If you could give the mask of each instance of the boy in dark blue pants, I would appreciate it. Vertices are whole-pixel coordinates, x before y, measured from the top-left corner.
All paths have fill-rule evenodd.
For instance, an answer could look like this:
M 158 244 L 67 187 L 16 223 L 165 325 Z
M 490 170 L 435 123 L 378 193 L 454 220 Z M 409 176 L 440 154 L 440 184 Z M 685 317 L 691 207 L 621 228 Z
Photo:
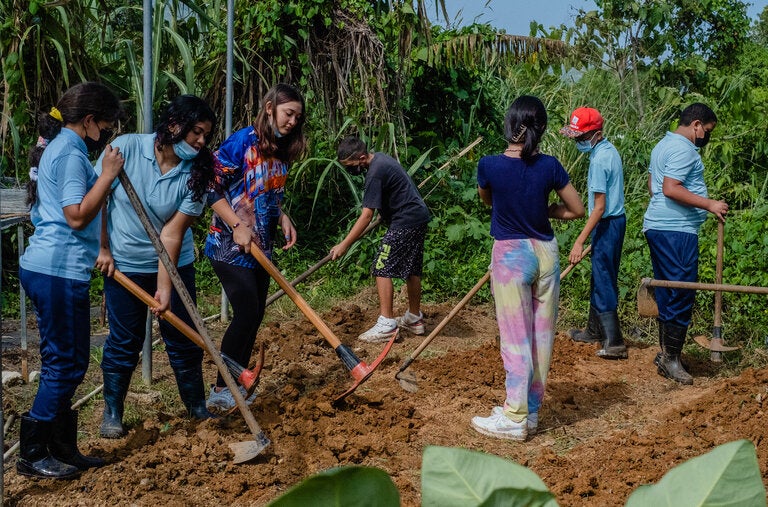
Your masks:
M 618 291 L 617 280 L 626 225 L 624 205 L 624 189 L 622 161 L 617 150 L 602 134 L 603 118 L 595 108 L 581 107 L 573 111 L 569 124 L 561 129 L 562 134 L 575 140 L 578 151 L 589 154 L 588 191 L 589 218 L 574 244 L 569 255 L 569 261 L 576 264 L 584 254 L 584 243 L 589 236 L 592 244 L 591 265 L 590 307 L 587 327 L 583 330 L 570 330 L 572 340 L 583 342 L 601 342 L 601 347 L 597 352 L 597 356 L 608 359 L 624 359 L 628 357 L 627 350 L 622 337 L 618 315 Z

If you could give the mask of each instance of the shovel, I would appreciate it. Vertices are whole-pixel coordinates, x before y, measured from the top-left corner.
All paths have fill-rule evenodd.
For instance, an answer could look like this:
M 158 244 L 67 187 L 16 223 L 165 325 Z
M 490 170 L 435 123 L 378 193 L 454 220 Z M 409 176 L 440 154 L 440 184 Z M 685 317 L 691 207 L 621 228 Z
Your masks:
M 489 269 L 483 276 L 464 297 L 435 328 L 410 356 L 404 360 L 395 376 L 401 386 L 405 391 L 413 393 L 418 391 L 415 375 L 411 372 L 404 372 L 442 330 L 469 301 L 490 278 L 491 273 Z M 561 282 L 572 270 L 577 263 L 571 263 L 561 272 L 560 277 Z M 583 252 L 579 262 L 591 252 L 591 244 Z
M 341 343 L 326 324 L 268 258 L 259 247 L 251 242 L 250 253 L 277 283 L 281 288 L 291 299 L 312 324 L 318 329 L 328 343 L 332 346 L 343 363 L 350 373 L 354 380 L 353 384 L 343 393 L 334 399 L 334 404 L 339 403 L 370 377 L 374 371 L 386 356 L 398 335 L 397 330 L 379 356 L 372 364 L 368 365 L 359 359 L 349 347 Z
M 221 358 L 226 365 L 230 373 L 246 390 L 246 398 L 252 394 L 258 384 L 258 380 L 264 361 L 264 349 L 262 344 L 260 348 L 258 361 L 253 369 L 247 369 L 225 354 L 220 352 Z M 205 351 L 205 343 L 203 338 L 185 322 L 170 310 L 165 310 L 159 316 L 165 320 Z M 149 307 L 156 307 L 157 301 L 132 280 L 119 270 L 115 270 L 113 278 L 117 282 Z
M 131 203 L 171 279 L 172 283 L 203 340 L 204 349 L 212 358 L 231 393 L 245 421 L 255 440 L 228 444 L 230 448 L 234 453 L 233 463 L 237 464 L 245 462 L 255 458 L 271 443 L 256 421 L 236 383 L 207 332 L 203 321 L 173 262 L 170 258 L 141 201 L 126 173 L 121 171 L 118 177 Z
M 723 344 L 722 335 L 721 315 L 722 305 L 722 291 L 716 291 L 714 298 L 714 319 L 711 342 L 705 335 L 699 335 L 694 337 L 694 341 L 701 346 L 710 350 L 710 361 L 718 363 L 722 362 L 722 352 L 736 350 L 740 347 L 728 347 Z M 722 284 L 722 280 L 724 243 L 724 222 L 718 220 L 716 264 L 716 284 Z

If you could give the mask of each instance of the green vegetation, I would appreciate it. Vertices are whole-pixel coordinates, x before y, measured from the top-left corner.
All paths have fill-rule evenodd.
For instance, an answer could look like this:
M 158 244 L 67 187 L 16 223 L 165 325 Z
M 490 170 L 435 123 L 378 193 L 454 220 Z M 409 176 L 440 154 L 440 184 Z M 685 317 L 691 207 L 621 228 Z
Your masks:
M 646 174 L 651 148 L 671 126 L 677 111 L 694 100 L 711 104 L 721 121 L 703 155 L 710 194 L 732 206 L 726 229 L 724 281 L 734 284 L 768 286 L 768 242 L 764 233 L 768 202 L 768 142 L 765 138 L 768 94 L 768 11 L 750 27 L 745 3 L 737 0 L 597 1 L 598 10 L 579 12 L 573 27 L 545 27 L 532 22 L 532 36 L 509 35 L 486 25 L 445 28 L 429 24 L 424 1 L 274 0 L 236 5 L 233 128 L 249 123 L 262 93 L 277 80 L 296 83 L 307 95 L 310 154 L 292 168 L 287 207 L 299 229 L 299 247 L 276 258 L 289 279 L 316 263 L 343 236 L 358 213 L 362 178 L 347 175 L 335 160 L 335 145 L 344 134 L 359 133 L 375 148 L 395 155 L 411 172 L 433 214 L 426 245 L 424 282 L 425 298 L 434 302 L 463 296 L 486 271 L 490 256 L 489 212 L 476 197 L 474 174 L 479 157 L 504 149 L 503 112 L 515 97 L 524 93 L 540 96 L 549 109 L 550 127 L 542 149 L 563 161 L 577 188 L 584 193 L 587 159 L 556 132 L 573 108 L 586 104 L 600 109 L 606 119 L 605 135 L 618 147 L 625 164 L 628 223 L 620 281 L 622 315 L 626 332 L 635 339 L 655 341 L 635 313 L 635 293 L 640 278 L 652 274 L 641 222 L 647 202 Z M 50 106 L 63 89 L 85 78 L 105 81 L 122 96 L 130 116 L 122 131 L 135 131 L 142 122 L 142 9 L 111 0 L 55 2 L 0 0 L 0 51 L 3 75 L 0 126 L 0 171 L 4 178 L 26 183 L 26 151 L 36 138 L 34 116 Z M 177 93 L 196 93 L 205 97 L 222 116 L 214 144 L 223 139 L 226 2 L 160 0 L 153 17 L 154 111 Z M 726 340 L 745 346 L 746 352 L 726 355 L 729 369 L 762 363 L 765 356 L 748 352 L 765 344 L 768 301 L 756 296 L 725 294 L 723 320 Z M 302 290 L 311 303 L 324 307 L 370 283 L 367 271 L 380 230 L 363 239 L 341 262 L 326 264 Z M 586 265 L 577 268 L 562 286 L 563 325 L 582 324 L 588 303 L 589 270 Z M 14 235 L 6 234 L 2 244 L 3 317 L 18 315 Z M 715 224 L 710 219 L 701 230 L 700 280 L 714 282 Z M 197 267 L 203 314 L 215 313 L 219 289 L 208 263 L 202 258 Z M 709 333 L 712 322 L 713 293 L 699 292 L 692 333 Z M 563 260 L 582 223 L 556 224 Z M 438 169 L 480 135 L 483 143 L 442 170 Z M 207 216 L 194 227 L 199 246 L 206 231 Z M 476 298 L 486 301 L 491 297 L 486 287 Z
M 430 446 L 424 450 L 421 474 L 422 506 L 461 507 L 502 505 L 507 506 L 535 506 L 550 507 L 558 505 L 554 496 L 535 473 L 522 466 L 495 456 L 465 449 Z M 657 484 L 641 486 L 631 494 L 625 505 L 629 507 L 654 505 L 659 507 L 692 505 L 703 506 L 738 505 L 766 506 L 766 495 L 753 442 L 740 440 L 718 446 L 706 454 L 689 460 L 667 472 Z M 375 468 L 348 466 L 325 471 L 308 478 L 271 503 L 269 507 L 286 507 L 307 505 L 308 498 L 313 505 L 324 507 L 363 504 L 382 507 L 400 505 L 399 496 L 393 482 L 384 471 Z

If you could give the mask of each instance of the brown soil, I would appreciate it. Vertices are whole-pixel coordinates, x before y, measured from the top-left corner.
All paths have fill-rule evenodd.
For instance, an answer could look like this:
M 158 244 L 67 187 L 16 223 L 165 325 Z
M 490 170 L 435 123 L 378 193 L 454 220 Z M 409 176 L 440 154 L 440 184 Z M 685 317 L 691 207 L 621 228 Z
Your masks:
M 477 434 L 468 424 L 473 415 L 485 415 L 503 400 L 503 371 L 496 343 L 497 330 L 492 310 L 487 305 L 464 308 L 408 370 L 418 378 L 418 393 L 405 392 L 394 377 L 400 364 L 423 340 L 405 333 L 372 377 L 336 409 L 330 402 L 352 382 L 335 354 L 308 322 L 300 318 L 265 324 L 259 337 L 268 352 L 259 395 L 251 410 L 273 443 L 253 461 L 235 466 L 228 444 L 253 439 L 238 413 L 226 419 L 194 423 L 181 418 L 178 402 L 172 411 L 160 396 L 130 397 L 129 404 L 138 405 L 148 415 L 121 440 L 108 440 L 97 437 L 103 400 L 97 396 L 82 412 L 80 450 L 107 458 L 111 464 L 72 481 L 37 481 L 18 476 L 10 458 L 4 480 L 6 505 L 264 505 L 309 475 L 336 466 L 354 464 L 379 467 L 389 473 L 400 492 L 402 505 L 420 505 L 420 472 L 422 452 L 426 445 L 456 446 L 495 454 L 529 467 L 543 479 L 561 505 L 621 505 L 639 485 L 657 482 L 669 469 L 720 444 L 737 439 L 750 439 L 757 447 L 761 473 L 768 484 L 768 450 L 761 440 L 768 434 L 763 411 L 768 391 L 768 370 L 746 370 L 736 378 L 722 378 L 708 361 L 693 361 L 688 365 L 696 384 L 682 387 L 659 376 L 652 364 L 657 348 L 633 343 L 628 361 L 605 361 L 596 357 L 592 346 L 572 343 L 563 332 L 557 338 L 547 394 L 540 416 L 540 432 L 525 443 L 504 442 Z M 331 328 L 363 361 L 372 362 L 383 346 L 358 343 L 355 337 L 376 319 L 375 298 L 359 297 L 322 315 Z M 428 325 L 434 327 L 451 309 L 450 303 L 425 306 Z M 154 353 L 157 383 L 171 383 L 164 352 Z M 4 369 L 14 369 L 12 354 L 4 358 Z M 88 375 L 97 381 L 101 371 L 92 365 Z M 210 360 L 205 374 L 212 380 L 216 371 Z M 5 416 L 16 409 L 6 395 Z M 222 334 L 214 325 L 213 336 Z

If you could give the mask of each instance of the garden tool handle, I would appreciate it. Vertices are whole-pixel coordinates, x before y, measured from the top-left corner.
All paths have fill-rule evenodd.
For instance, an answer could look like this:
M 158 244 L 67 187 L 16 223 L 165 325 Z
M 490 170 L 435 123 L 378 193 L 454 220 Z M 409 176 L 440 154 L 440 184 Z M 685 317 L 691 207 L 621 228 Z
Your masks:
M 281 288 L 291 299 L 305 316 L 320 332 L 326 340 L 334 349 L 338 348 L 341 342 L 334 334 L 326 324 L 282 274 L 272 262 L 257 245 L 251 242 L 250 249 L 250 253 L 257 261 L 278 284 Z
M 561 272 L 560 277 L 561 281 L 570 273 L 577 264 L 581 262 L 585 257 L 591 253 L 592 245 L 588 245 L 583 251 L 582 255 L 576 263 L 571 263 Z
M 715 284 L 722 284 L 723 272 L 724 240 L 724 222 L 718 220 L 717 239 L 716 273 Z M 715 291 L 714 328 L 721 328 L 722 293 L 721 291 Z
M 332 259 L 332 254 L 330 253 L 308 269 L 303 273 L 291 281 L 290 280 L 290 285 L 294 287 L 307 278 L 313 273 Z M 360 237 L 364 236 L 379 225 L 382 221 L 380 216 L 373 220 L 369 224 L 361 234 Z M 281 297 L 286 294 L 285 290 L 281 289 L 270 296 L 266 301 L 265 306 L 268 306 Z
M 141 301 L 149 307 L 155 307 L 158 303 L 153 297 L 127 276 L 119 270 L 115 269 L 113 279 Z M 170 310 L 166 310 L 160 313 L 160 317 L 177 329 L 199 347 L 205 350 L 205 344 L 201 336 L 185 322 Z
M 203 321 L 190 295 L 160 238 L 159 234 L 152 223 L 135 189 L 125 171 L 120 171 L 118 178 L 160 259 L 168 273 L 174 287 L 204 342 L 203 350 L 209 353 L 226 385 L 229 389 L 249 429 L 262 449 L 270 442 L 259 425 L 241 393 L 235 380 L 228 370 L 222 358 L 208 334 Z
M 715 344 L 715 346 L 722 345 L 722 291 L 716 291 L 714 295 L 714 319 L 711 344 Z M 724 243 L 724 222 L 718 219 L 717 227 L 716 273 L 715 284 L 722 284 L 723 261 Z M 716 350 L 710 350 L 710 360 L 717 363 L 722 362 L 722 353 Z

